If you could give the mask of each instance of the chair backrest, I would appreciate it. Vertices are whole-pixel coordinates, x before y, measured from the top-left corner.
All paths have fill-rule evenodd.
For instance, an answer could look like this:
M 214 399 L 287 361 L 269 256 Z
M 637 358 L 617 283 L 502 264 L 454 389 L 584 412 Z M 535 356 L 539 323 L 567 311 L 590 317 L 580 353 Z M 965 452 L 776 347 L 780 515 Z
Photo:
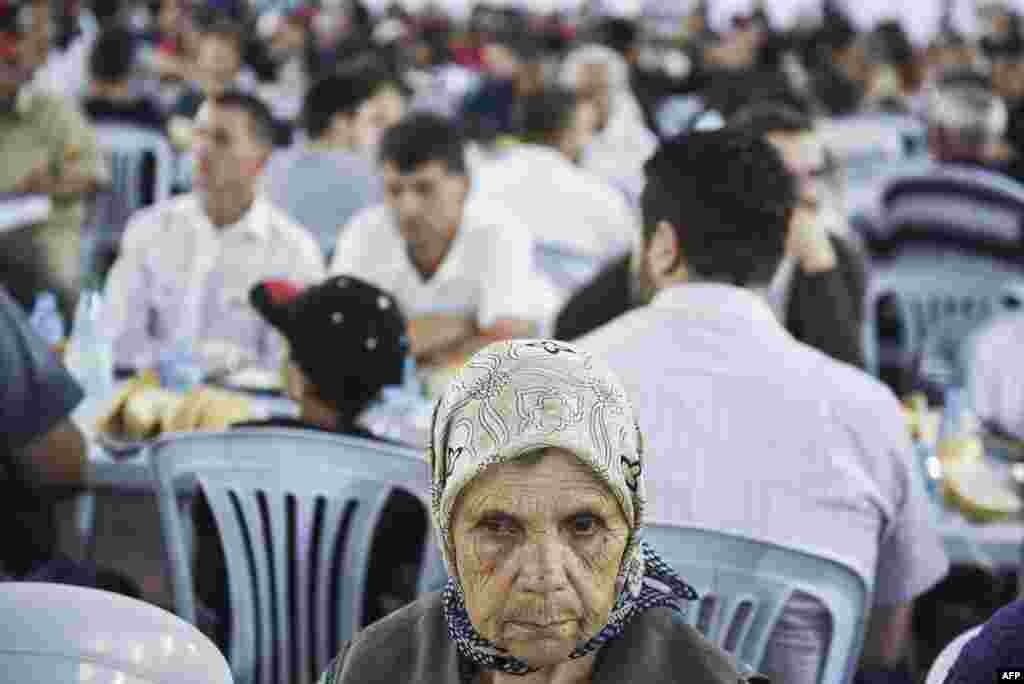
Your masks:
M 361 625 L 372 536 L 389 495 L 396 489 L 406 490 L 429 507 L 429 467 L 417 452 L 373 441 L 300 430 L 242 429 L 225 432 L 178 435 L 160 441 L 149 449 L 159 485 L 161 522 L 171 566 L 176 613 L 193 622 L 195 615 L 191 569 L 175 493 L 183 478 L 194 478 L 207 498 L 223 543 L 231 612 L 229 658 L 237 681 L 256 684 L 310 682 L 329 661 L 341 643 L 351 638 Z
M 947 334 L 941 341 L 944 347 L 957 343 L 990 318 L 1006 310 L 1008 290 L 1016 283 L 1024 282 L 1024 270 L 1017 270 L 988 258 L 952 252 L 905 253 L 885 265 L 876 267 L 872 275 L 865 300 L 864 347 L 868 371 L 877 376 L 880 364 L 878 315 L 884 297 L 893 297 L 901 328 L 901 340 L 898 346 L 903 363 L 909 363 L 923 351 L 924 342 L 932 335 L 936 345 L 941 342 L 932 333 L 942 330 Z
M 832 636 L 818 679 L 820 683 L 841 684 L 852 681 L 862 646 L 872 582 L 847 565 L 819 555 L 738 536 L 696 527 L 649 525 L 644 535 L 665 559 L 701 595 L 700 603 L 688 612 L 686 620 L 709 639 L 744 663 L 756 669 L 762 665 L 772 630 L 781 617 L 787 601 L 797 591 L 814 596 L 828 609 L 832 619 Z
M 103 240 L 118 240 L 125 225 L 133 213 L 146 206 L 146 183 L 152 182 L 151 203 L 159 203 L 170 197 L 174 173 L 174 162 L 172 148 L 166 138 L 160 133 L 140 127 L 126 125 L 98 124 L 95 128 L 100 147 L 106 154 L 110 166 L 111 178 L 110 189 L 96 196 L 90 224 Z M 152 178 L 147 178 L 145 162 L 148 155 L 154 160 Z
M 979 625 L 962 633 L 945 647 L 936 659 L 929 670 L 924 684 L 943 684 L 965 645 L 975 637 L 985 625 Z
M 604 262 L 603 258 L 581 253 L 563 244 L 555 242 L 537 240 L 534 245 L 534 261 L 538 269 L 552 281 L 557 287 L 570 292 L 584 285 L 599 272 Z
M 94 589 L 60 584 L 0 582 L 0 614 L 8 617 L 0 621 L 0 678 L 6 682 L 90 682 L 94 684 L 114 684 L 118 682 L 137 684 L 231 684 L 232 678 L 227 662 L 216 646 L 195 627 L 166 611 L 150 604 L 120 595 Z

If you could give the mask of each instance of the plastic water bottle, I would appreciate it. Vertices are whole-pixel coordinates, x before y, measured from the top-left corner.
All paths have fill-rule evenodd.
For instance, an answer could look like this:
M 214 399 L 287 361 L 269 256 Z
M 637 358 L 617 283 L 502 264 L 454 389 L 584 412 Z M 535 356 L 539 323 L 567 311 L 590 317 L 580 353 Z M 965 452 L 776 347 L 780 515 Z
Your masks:
M 102 297 L 95 291 L 85 291 L 80 297 L 65 357 L 65 366 L 85 391 L 86 398 L 76 411 L 76 416 L 84 428 L 91 431 L 94 420 L 103 409 L 113 394 L 114 378 L 113 344 L 103 325 Z
M 418 375 L 416 362 L 414 358 L 411 354 L 406 357 L 403 367 L 403 375 L 402 384 L 403 390 L 411 395 L 421 398 L 425 396 L 424 389 Z
M 64 340 L 66 334 L 64 321 L 59 311 L 56 295 L 52 292 L 47 291 L 39 294 L 36 299 L 34 307 L 30 315 L 29 322 L 32 327 L 46 343 L 52 351 L 58 352 Z

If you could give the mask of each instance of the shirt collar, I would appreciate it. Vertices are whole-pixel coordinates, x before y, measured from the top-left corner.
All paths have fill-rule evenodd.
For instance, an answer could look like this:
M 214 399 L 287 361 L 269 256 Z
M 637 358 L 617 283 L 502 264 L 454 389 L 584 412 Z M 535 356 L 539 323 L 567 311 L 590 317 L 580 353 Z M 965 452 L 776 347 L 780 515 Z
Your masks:
M 264 242 L 269 236 L 270 209 L 266 200 L 258 194 L 248 211 L 243 215 L 239 221 L 233 224 L 219 228 L 213 226 L 203 208 L 201 200 L 197 195 L 196 199 L 196 211 L 203 224 L 216 234 L 242 233 Z
M 660 291 L 651 302 L 650 307 L 657 309 L 668 309 L 684 312 L 692 316 L 711 320 L 741 320 L 756 328 L 782 330 L 782 326 L 769 304 L 764 293 L 750 289 L 723 284 L 707 283 L 686 283 L 669 287 Z

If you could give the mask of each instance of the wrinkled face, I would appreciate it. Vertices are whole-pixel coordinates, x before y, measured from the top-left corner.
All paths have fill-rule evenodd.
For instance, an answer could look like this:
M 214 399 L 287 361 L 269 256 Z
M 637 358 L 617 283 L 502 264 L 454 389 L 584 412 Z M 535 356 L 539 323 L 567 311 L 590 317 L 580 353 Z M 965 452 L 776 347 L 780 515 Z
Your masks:
M 230 40 L 216 36 L 207 36 L 200 40 L 197 57 L 197 78 L 205 94 L 210 97 L 218 96 L 228 89 L 238 77 L 241 67 L 241 57 L 237 46 Z
M 472 623 L 482 636 L 538 669 L 564 662 L 576 647 L 597 634 L 605 626 L 616 596 L 616 583 L 630 531 L 617 500 L 586 466 L 570 453 L 558 448 L 539 452 L 540 462 L 528 456 L 526 462 L 515 461 L 491 467 L 464 490 L 453 512 L 452 537 L 456 565 Z
M 378 91 L 375 95 L 360 106 L 353 118 L 353 141 L 356 149 L 372 155 L 385 131 L 399 122 L 405 114 L 405 99 L 397 89 L 389 86 Z
M 577 85 L 577 91 L 579 98 L 592 104 L 596 113 L 598 130 L 602 130 L 607 126 L 611 113 L 611 86 L 609 65 L 602 63 L 585 64 L 580 67 Z
M 466 176 L 453 172 L 443 161 L 434 161 L 422 165 L 407 173 L 403 173 L 392 162 L 385 162 L 382 166 L 382 174 L 387 202 L 393 212 L 401 234 L 406 242 L 409 252 L 419 260 L 427 262 L 437 261 L 445 254 L 461 221 L 469 185 Z
M 198 189 L 209 192 L 231 192 L 254 186 L 258 179 L 270 150 L 255 138 L 248 113 L 237 108 L 217 106 L 211 103 L 204 103 L 197 116 L 194 129 L 195 183 Z

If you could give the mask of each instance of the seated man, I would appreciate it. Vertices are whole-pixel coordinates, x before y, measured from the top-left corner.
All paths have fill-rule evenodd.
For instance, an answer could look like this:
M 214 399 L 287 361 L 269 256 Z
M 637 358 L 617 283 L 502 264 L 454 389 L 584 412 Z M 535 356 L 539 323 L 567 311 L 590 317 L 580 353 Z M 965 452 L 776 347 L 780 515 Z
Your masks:
M 440 364 L 462 358 L 499 339 L 530 336 L 543 312 L 536 286 L 531 286 L 532 240 L 527 228 L 510 223 L 502 209 L 467 200 L 470 186 L 462 137 L 446 119 L 423 113 L 409 118 L 386 132 L 379 153 L 387 203 L 359 213 L 341 232 L 329 272 L 356 276 L 393 293 L 409 318 L 412 351 L 418 360 Z
M 135 126 L 163 133 L 166 123 L 164 115 L 155 101 L 136 92 L 133 80 L 137 63 L 137 40 L 127 28 L 114 28 L 104 31 L 98 38 L 88 60 L 91 79 L 90 92 L 83 102 L 83 108 L 87 116 L 93 123 Z
M 303 107 L 303 119 L 308 140 L 299 150 L 283 152 L 272 158 L 262 182 L 268 197 L 312 232 L 326 255 L 332 252 L 338 237 L 338 226 L 346 224 L 357 212 L 383 202 L 383 188 L 376 168 L 359 148 L 358 142 L 367 136 L 367 129 L 372 128 L 381 108 L 382 89 L 388 84 L 367 72 L 328 75 L 309 88 Z
M 288 342 L 290 353 L 287 365 L 288 395 L 300 406 L 300 418 L 241 423 L 235 427 L 266 427 L 310 429 L 373 438 L 360 424 L 360 414 L 381 396 L 382 388 L 402 384 L 409 348 L 406 321 L 395 298 L 378 288 L 354 278 L 340 275 L 302 291 L 283 281 L 259 283 L 250 293 L 252 305 Z M 407 494 L 394 495 L 388 503 L 374 544 L 364 614 L 367 625 L 415 597 L 416 572 L 426 528 L 425 513 L 419 501 Z M 227 585 L 223 554 L 211 511 L 203 501 L 194 518 L 198 533 L 195 572 L 197 591 L 202 601 L 217 613 L 215 635 L 219 644 L 227 643 Z M 200 394 L 194 393 L 186 402 L 199 400 Z
M 578 345 L 609 363 L 632 398 L 646 446 L 650 522 L 691 525 L 730 532 L 839 559 L 873 581 L 873 604 L 863 659 L 864 665 L 896 670 L 906 663 L 914 599 L 943 578 L 949 565 L 935 527 L 899 402 L 880 382 L 793 339 L 774 316 L 763 294 L 783 257 L 798 197 L 797 182 L 772 144 L 742 131 L 697 132 L 665 144 L 647 165 L 648 181 L 643 194 L 642 246 L 635 259 L 637 290 L 649 304 L 622 316 L 579 341 Z M 798 591 L 790 600 L 770 639 L 761 671 L 774 681 L 798 684 L 816 683 L 830 628 L 828 613 L 818 601 Z
M 0 3 L 0 146 L 0 193 L 22 193 L 48 195 L 53 208 L 45 222 L 0 234 L 0 281 L 22 307 L 30 307 L 37 292 L 48 289 L 57 292 L 64 317 L 72 316 L 81 283 L 81 230 L 87 197 L 107 184 L 108 173 L 93 131 L 76 107 L 59 96 L 44 92 L 30 81 L 47 54 L 51 32 L 51 3 L 43 0 Z
M 323 256 L 309 233 L 256 193 L 257 183 L 272 148 L 273 124 L 270 112 L 258 99 L 231 91 L 205 105 L 197 120 L 196 159 L 196 191 L 138 212 L 126 228 L 119 257 L 109 274 L 106 297 L 116 365 L 135 369 L 151 367 L 181 340 L 192 345 L 207 373 L 217 373 L 246 362 L 276 369 L 283 345 L 249 305 L 247 292 L 254 283 L 269 277 L 288 278 L 304 284 L 323 278 Z
M 26 316 L 4 289 L 0 286 L 0 430 L 4 435 L 0 457 L 0 510 L 5 522 L 4 543 L 0 549 L 0 580 L 51 582 L 99 588 L 139 598 L 142 593 L 133 582 L 117 573 L 74 561 L 59 552 L 58 525 L 55 505 L 59 500 L 77 492 L 87 483 L 89 476 L 88 450 L 83 434 L 71 419 L 71 414 L 83 397 L 82 390 L 41 338 L 32 330 Z

